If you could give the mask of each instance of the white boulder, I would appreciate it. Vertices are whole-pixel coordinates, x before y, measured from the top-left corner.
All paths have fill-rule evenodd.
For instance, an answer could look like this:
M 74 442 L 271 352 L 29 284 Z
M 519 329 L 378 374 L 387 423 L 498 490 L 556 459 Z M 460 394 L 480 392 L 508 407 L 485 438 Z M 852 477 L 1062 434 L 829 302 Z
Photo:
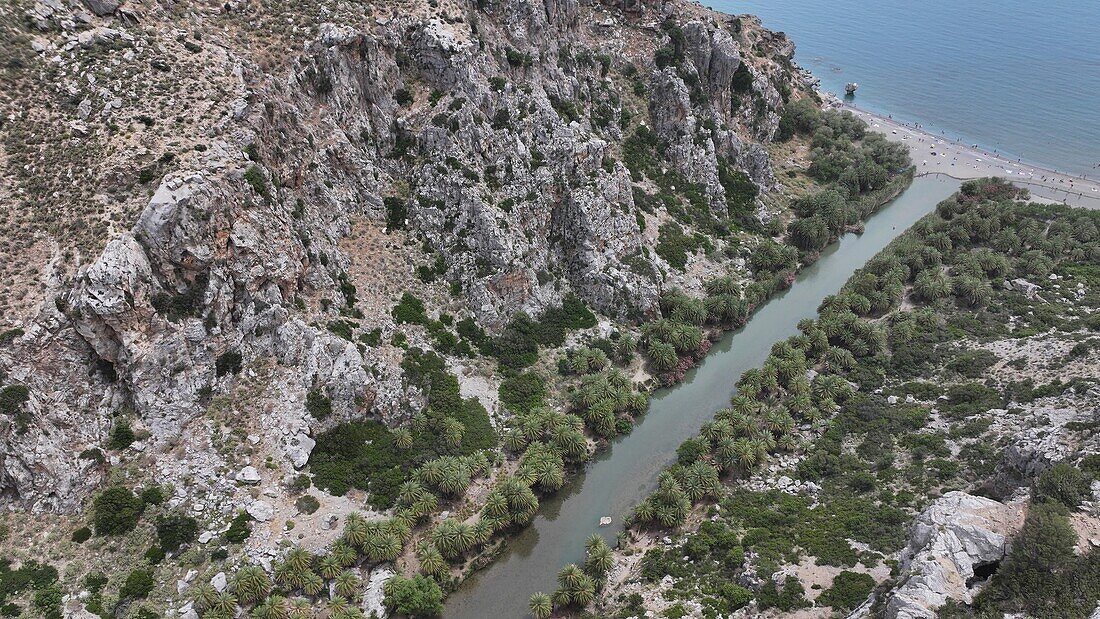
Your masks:
M 1022 505 L 1001 503 L 993 500 L 956 491 L 948 493 L 931 504 L 917 518 L 912 527 L 909 545 L 902 553 L 901 574 L 898 584 L 888 598 L 886 613 L 888 619 L 934 619 L 937 609 L 951 599 L 966 603 L 972 602 L 971 580 L 975 574 L 975 568 L 1000 561 L 1005 557 L 1009 540 L 1022 526 L 1024 515 Z

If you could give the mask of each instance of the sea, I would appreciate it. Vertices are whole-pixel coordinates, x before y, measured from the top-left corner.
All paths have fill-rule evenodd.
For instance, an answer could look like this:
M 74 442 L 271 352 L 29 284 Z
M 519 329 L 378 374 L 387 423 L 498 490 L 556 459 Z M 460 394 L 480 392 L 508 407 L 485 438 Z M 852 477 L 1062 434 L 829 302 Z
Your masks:
M 796 45 L 795 61 L 819 77 L 823 89 L 841 96 L 848 81 L 860 84 L 850 103 L 869 111 L 911 123 L 921 123 L 925 129 L 1057 171 L 1100 178 L 1100 0 L 707 0 L 703 3 L 725 13 L 758 15 L 768 29 L 786 32 Z

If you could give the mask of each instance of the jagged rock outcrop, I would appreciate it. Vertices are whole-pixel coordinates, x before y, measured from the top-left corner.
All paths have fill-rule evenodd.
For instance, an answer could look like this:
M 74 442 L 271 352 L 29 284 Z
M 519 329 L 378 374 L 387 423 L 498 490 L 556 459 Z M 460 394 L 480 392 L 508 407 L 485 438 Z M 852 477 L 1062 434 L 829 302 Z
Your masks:
M 537 315 L 573 291 L 603 315 L 631 321 L 652 312 L 664 281 L 634 193 L 637 181 L 623 160 L 626 135 L 648 113 L 670 166 L 702 190 L 715 213 L 726 209 L 721 166 L 741 170 L 765 192 L 776 185 L 761 141 L 773 135 L 782 101 L 777 85 L 797 89 L 784 39 L 749 40 L 741 27 L 692 5 L 646 3 L 638 13 L 568 0 L 503 0 L 484 3 L 470 19 L 441 19 L 414 12 L 374 20 L 370 27 L 327 24 L 287 62 L 264 68 L 234 40 L 205 40 L 192 46 L 215 55 L 226 80 L 197 156 L 165 175 L 130 230 L 105 240 L 104 248 L 0 356 L 0 369 L 31 392 L 29 428 L 0 428 L 0 494 L 7 503 L 37 510 L 76 511 L 107 470 L 97 453 L 118 419 L 130 419 L 148 456 L 160 455 L 157 475 L 185 475 L 224 464 L 202 452 L 217 430 L 206 414 L 212 402 L 292 469 L 306 465 L 317 433 L 343 420 L 369 416 L 395 424 L 423 406 L 423 394 L 405 384 L 398 358 L 331 333 L 325 326 L 341 318 L 341 282 L 352 261 L 339 244 L 357 220 L 402 228 L 406 243 L 440 255 L 444 279 L 483 328 L 500 329 L 518 310 Z M 81 40 L 63 42 L 74 53 L 119 41 L 142 44 L 135 21 L 111 15 L 128 9 L 111 0 L 86 0 L 104 22 Z M 50 0 L 34 8 L 45 27 L 69 23 L 73 7 Z M 304 410 L 305 392 L 316 389 L 332 400 L 333 416 L 316 420 Z M 682 67 L 657 69 L 653 54 L 661 45 L 681 46 Z M 364 317 L 356 329 L 392 328 L 388 312 Z M 90 105 L 74 106 L 81 122 L 94 122 L 106 113 Z M 201 474 L 196 494 L 233 488 Z M 241 374 L 218 367 L 225 355 L 241 355 Z M 236 400 L 235 386 L 246 381 L 252 401 Z M 743 54 L 749 44 L 765 53 Z
M 930 619 L 936 617 L 936 610 L 949 600 L 971 603 L 976 569 L 997 564 L 1006 556 L 1010 539 L 1023 525 L 1025 508 L 1024 504 L 1006 504 L 956 491 L 947 493 L 927 507 L 912 524 L 910 541 L 902 556 L 901 575 L 895 588 L 887 595 L 886 616 L 890 619 Z

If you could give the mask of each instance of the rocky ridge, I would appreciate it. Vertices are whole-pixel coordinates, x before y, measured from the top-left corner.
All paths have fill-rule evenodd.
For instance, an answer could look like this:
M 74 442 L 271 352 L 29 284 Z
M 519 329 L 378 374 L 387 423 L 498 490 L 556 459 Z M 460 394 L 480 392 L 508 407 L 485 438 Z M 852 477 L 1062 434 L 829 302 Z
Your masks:
M 378 258 L 345 255 L 337 245 L 356 221 L 386 227 L 442 254 L 445 280 L 460 288 L 468 312 L 491 331 L 520 309 L 536 314 L 572 290 L 596 309 L 622 320 L 643 315 L 653 307 L 664 277 L 677 278 L 652 249 L 638 222 L 667 220 L 664 210 L 644 214 L 634 202 L 635 183 L 621 158 L 627 131 L 647 123 L 669 145 L 667 156 L 681 176 L 700 186 L 711 210 L 726 208 L 719 168 L 726 160 L 766 192 L 777 184 L 760 142 L 774 134 L 784 93 L 802 87 L 790 68 L 791 45 L 748 20 L 732 20 L 683 3 L 652 3 L 637 13 L 565 0 L 543 4 L 514 0 L 460 9 L 468 18 L 449 21 L 414 11 L 355 27 L 325 23 L 287 64 L 266 70 L 230 37 L 182 35 L 173 43 L 219 57 L 218 105 L 202 117 L 202 142 L 174 160 L 129 229 L 109 236 L 98 259 L 75 263 L 0 355 L 7 382 L 28 386 L 30 424 L 22 429 L 7 423 L 0 446 L 3 496 L 8 505 L 64 513 L 78 509 L 107 471 L 93 456 L 122 419 L 135 426 L 139 440 L 107 464 L 154 460 L 159 481 L 192 481 L 177 485 L 178 497 L 236 493 L 232 481 L 215 471 L 240 464 L 210 446 L 233 440 L 220 423 L 229 419 L 290 470 L 305 465 L 316 430 L 364 414 L 397 423 L 418 407 L 419 395 L 405 383 L 386 348 L 359 347 L 322 327 L 338 314 L 339 280 L 358 261 Z M 61 68 L 99 62 L 124 66 L 155 44 L 174 15 L 121 3 L 42 2 L 24 7 L 37 30 L 26 47 Z M 131 111 L 129 97 L 122 104 L 78 105 L 75 120 L 91 127 L 85 138 L 117 149 L 121 142 L 96 126 Z M 303 411 L 304 394 L 313 388 L 331 398 L 335 414 L 322 422 Z M 652 67 L 652 57 L 660 45 L 670 46 L 689 60 L 680 72 Z M 228 353 L 243 358 L 243 374 L 222 373 L 216 366 Z M 138 187 L 117 193 L 131 203 L 142 198 Z M 393 331 L 388 314 L 365 319 Z M 102 59 L 82 53 L 107 45 Z M 599 116 L 576 111 L 586 105 L 598 108 Z M 653 266 L 631 270 L 630 258 Z M 124 150 L 110 164 L 125 166 Z

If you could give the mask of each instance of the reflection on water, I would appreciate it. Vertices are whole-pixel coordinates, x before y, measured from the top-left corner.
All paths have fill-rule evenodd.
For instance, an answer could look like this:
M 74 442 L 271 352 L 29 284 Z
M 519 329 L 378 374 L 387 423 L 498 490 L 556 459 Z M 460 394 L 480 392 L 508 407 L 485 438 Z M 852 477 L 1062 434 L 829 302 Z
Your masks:
M 565 564 L 582 561 L 584 540 L 595 531 L 612 543 L 633 506 L 655 488 L 658 474 L 674 460 L 676 448 L 730 400 L 736 379 L 746 370 L 764 362 L 773 343 L 796 333 L 799 320 L 814 317 L 821 300 L 837 291 L 853 272 L 959 186 L 957 182 L 946 178 L 923 177 L 869 220 L 862 235 L 847 234 L 800 274 L 794 285 L 762 306 L 742 329 L 724 336 L 697 367 L 688 372 L 682 384 L 653 394 L 650 409 L 630 434 L 619 437 L 570 480 L 558 494 L 541 500 L 540 511 L 531 525 L 516 535 L 492 565 L 471 577 L 447 600 L 445 615 L 448 619 L 516 618 L 527 616 L 527 600 L 534 591 L 553 592 L 557 570 Z M 598 527 L 601 516 L 612 516 L 612 526 Z

